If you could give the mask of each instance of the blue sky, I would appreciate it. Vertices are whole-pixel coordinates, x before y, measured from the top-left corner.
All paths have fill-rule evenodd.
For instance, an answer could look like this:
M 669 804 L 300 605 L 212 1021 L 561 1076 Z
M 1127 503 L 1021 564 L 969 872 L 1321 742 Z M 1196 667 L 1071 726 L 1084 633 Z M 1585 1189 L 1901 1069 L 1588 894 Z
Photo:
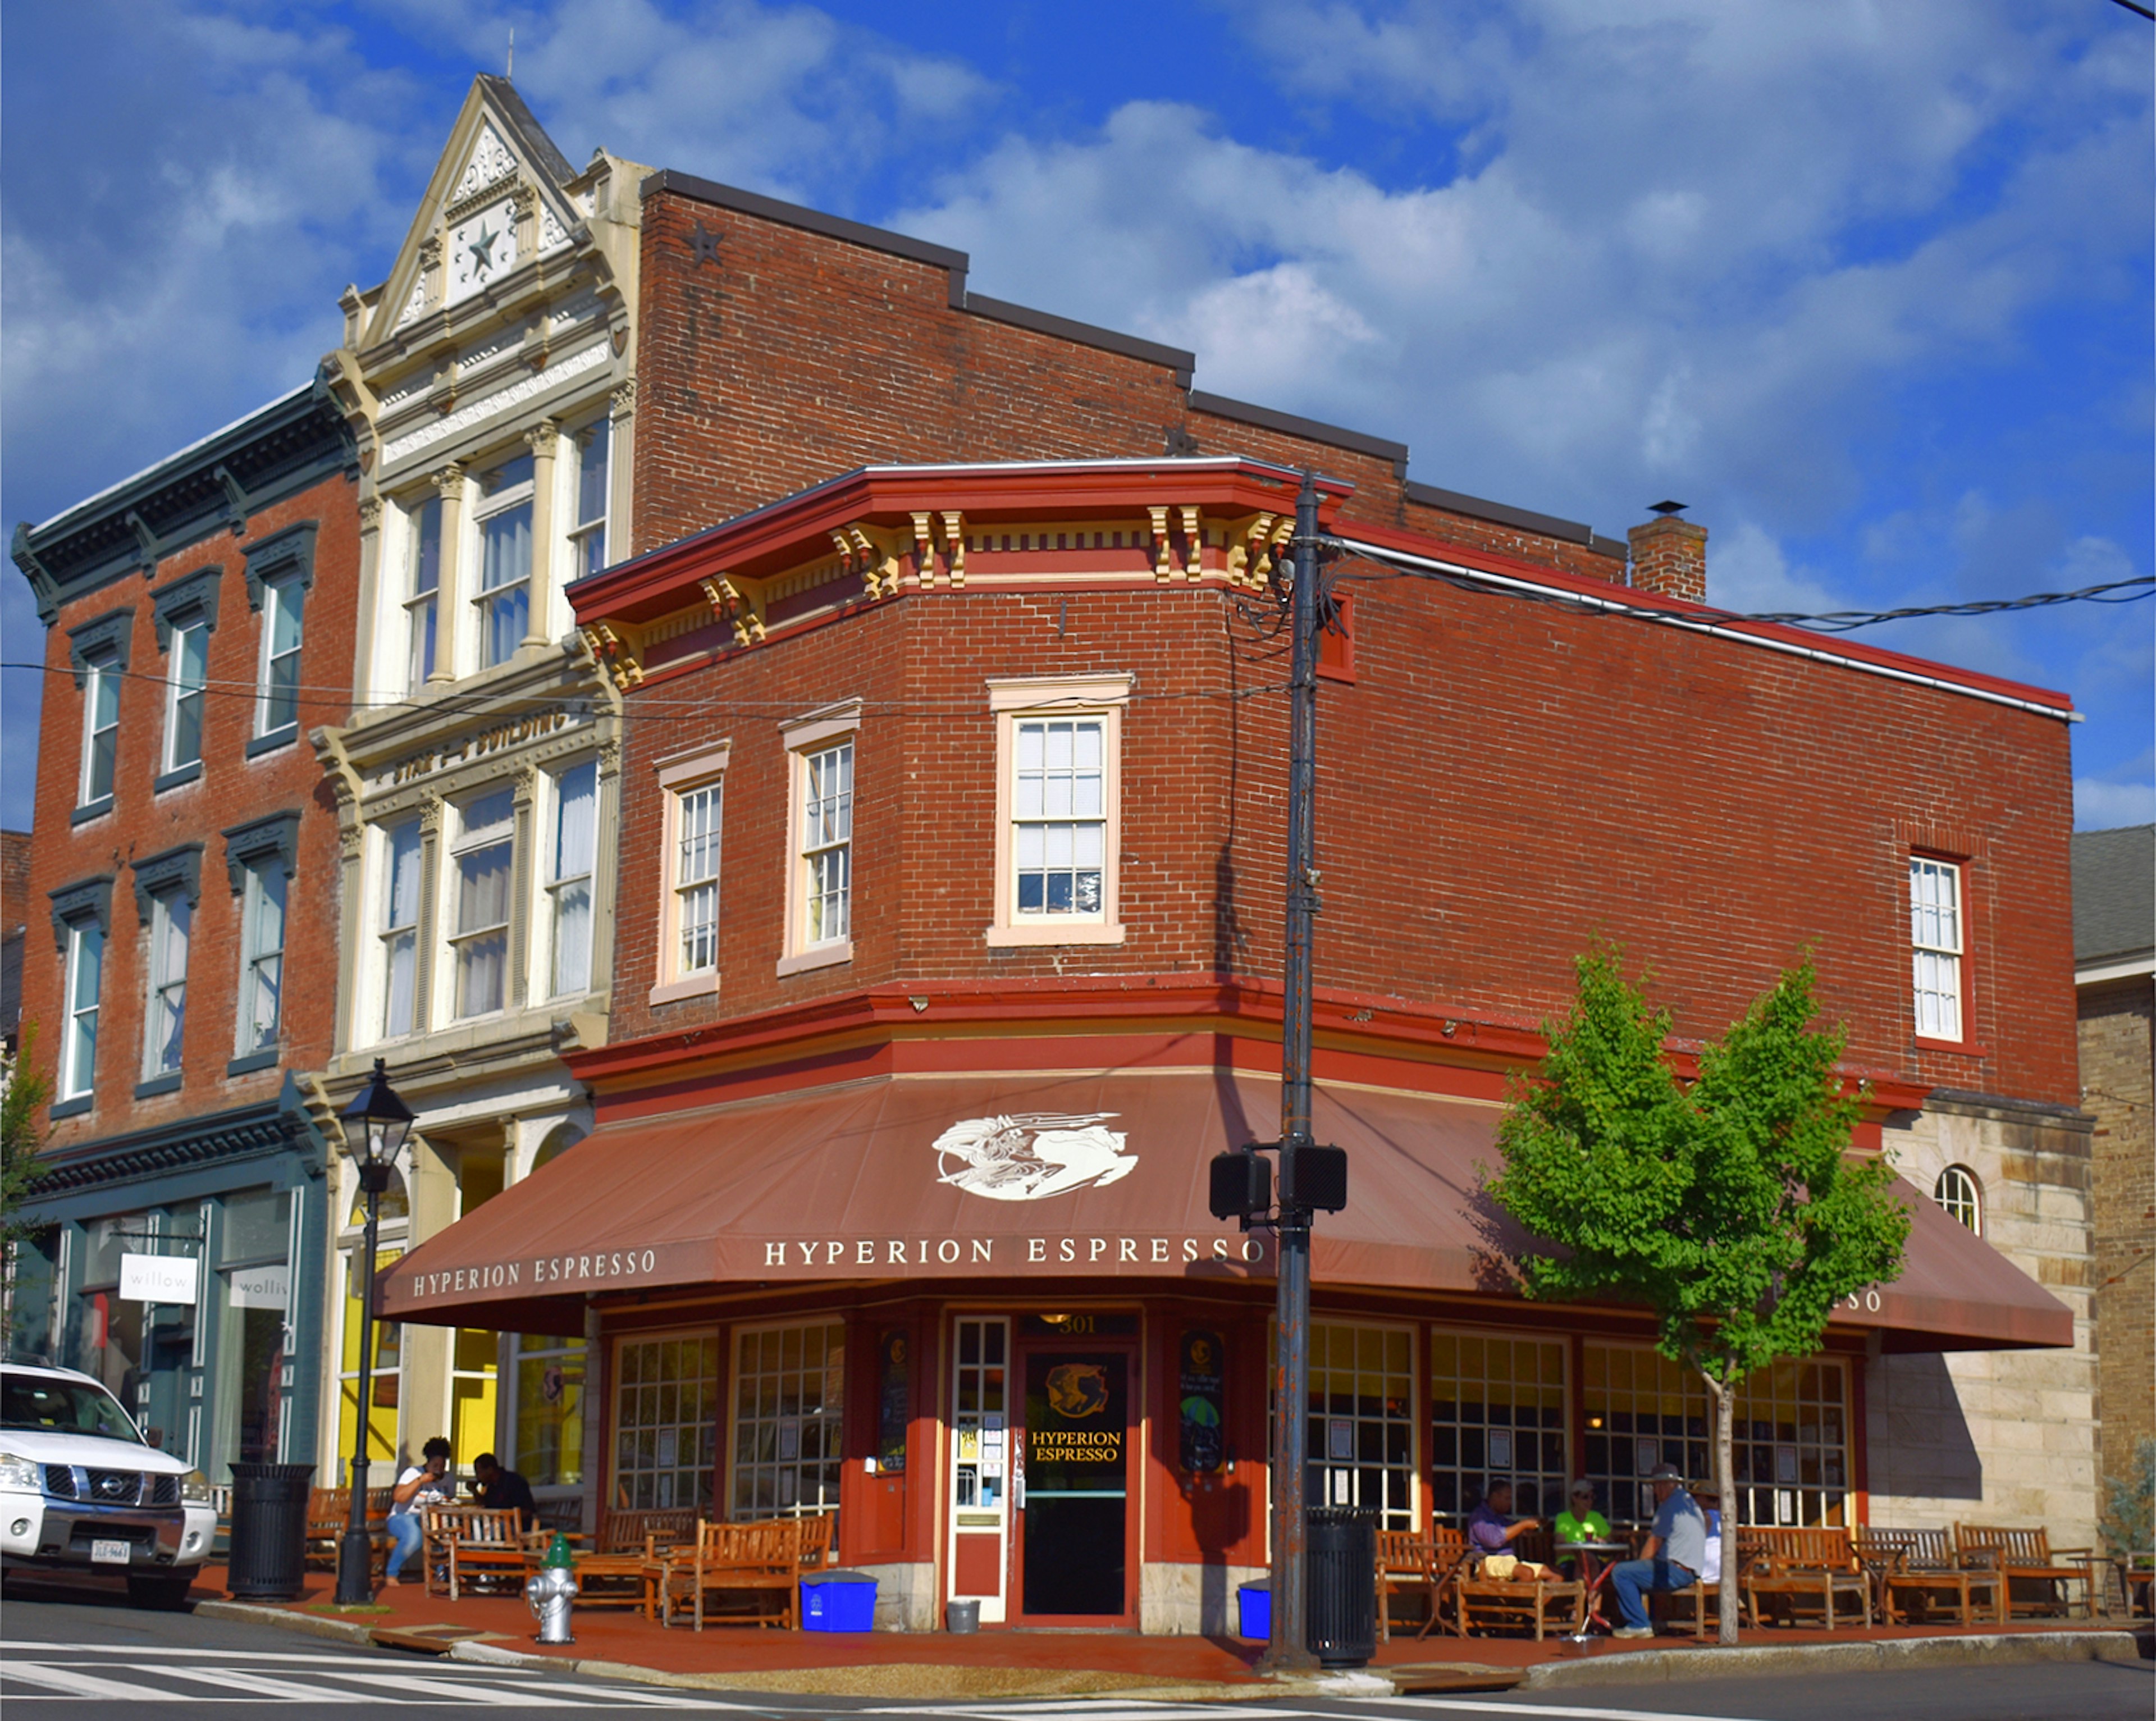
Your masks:
M 968 249 L 977 290 L 1194 348 L 1199 386 L 1409 441 L 1422 480 L 1588 521 L 1614 536 L 1669 495 L 1710 527 L 1710 595 L 1732 608 L 1822 609 L 2000 597 L 2151 572 L 2155 28 L 2108 0 L 1105 0 L 1090 3 L 769 5 L 712 0 L 380 0 L 375 4 L 6 0 L 0 104 L 0 497 L 8 521 L 39 520 L 305 379 L 338 335 L 337 292 L 385 275 L 473 71 L 501 69 L 513 24 L 518 85 L 572 162 L 598 146 Z M 2074 735 L 2077 817 L 2087 827 L 2155 819 L 2151 612 L 2148 604 L 1872 629 L 1868 639 L 2071 691 L 2089 718 Z M 38 678 L 5 674 L 0 820 L 28 823 Z M 27 588 L 0 575 L 0 622 L 12 659 L 37 655 Z

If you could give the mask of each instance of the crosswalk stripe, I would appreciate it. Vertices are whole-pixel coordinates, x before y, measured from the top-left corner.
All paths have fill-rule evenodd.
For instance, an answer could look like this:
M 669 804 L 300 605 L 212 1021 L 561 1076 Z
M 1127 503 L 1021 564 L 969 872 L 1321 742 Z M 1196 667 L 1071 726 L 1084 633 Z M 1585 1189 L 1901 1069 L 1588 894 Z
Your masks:
M 300 1664 L 349 1665 L 355 1659 L 352 1654 L 231 1650 L 161 1646 L 154 1652 L 160 1660 L 181 1657 L 229 1662 L 264 1662 Z M 113 1657 L 141 1657 L 146 1652 L 140 1645 L 64 1643 L 0 1640 L 0 1655 L 23 1652 L 35 1656 L 85 1655 Z M 487 1671 L 481 1663 L 441 1663 L 479 1676 Z
M 157 1702 L 168 1700 L 167 1693 L 152 1688 L 83 1673 L 74 1669 L 10 1660 L 0 1667 L 0 1677 L 18 1680 L 80 1698 L 97 1698 L 111 1701 Z
M 1532 1698 L 1519 1703 L 1435 1697 L 1383 1699 L 1385 1707 L 1410 1710 L 1418 1713 L 1495 1713 L 1514 1717 L 1546 1718 L 1546 1721 L 1743 1721 L 1743 1718 L 1711 1718 L 1676 1712 L 1662 1712 L 1635 1708 L 1625 1709 L 1546 1703 Z
M 481 1683 L 469 1680 L 446 1680 L 410 1675 L 356 1670 L 336 1676 L 343 1679 L 388 1690 L 408 1692 L 417 1696 L 451 1698 L 478 1704 L 543 1708 L 593 1706 L 591 1700 L 533 1695 L 501 1688 L 495 1681 Z
M 171 1677 L 203 1682 L 221 1688 L 295 1703 L 355 1703 L 372 1701 L 366 1693 L 339 1689 L 333 1686 L 276 1679 L 244 1670 L 223 1667 L 176 1667 L 151 1669 L 140 1663 L 129 1664 L 136 1671 L 157 1671 Z

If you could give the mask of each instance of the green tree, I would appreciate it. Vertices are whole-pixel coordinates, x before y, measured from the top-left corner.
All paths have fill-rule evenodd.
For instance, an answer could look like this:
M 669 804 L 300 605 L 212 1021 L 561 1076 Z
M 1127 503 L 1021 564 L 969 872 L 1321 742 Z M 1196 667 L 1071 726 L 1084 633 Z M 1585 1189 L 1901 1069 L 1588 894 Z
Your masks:
M 1738 1611 L 1731 1421 L 1733 1395 L 1749 1375 L 1779 1359 L 1817 1352 L 1831 1310 L 1844 1296 L 1898 1276 L 1911 1215 L 1891 1193 L 1892 1171 L 1881 1158 L 1851 1160 L 1847 1151 L 1858 1108 L 1835 1072 L 1843 1035 L 1816 1027 L 1810 962 L 1788 972 L 1718 1040 L 1703 1047 L 1696 1080 L 1681 1081 L 1664 1054 L 1671 1022 L 1623 977 L 1620 950 L 1607 946 L 1577 959 L 1578 998 L 1568 1019 L 1544 1024 L 1549 1051 L 1535 1076 L 1518 1081 L 1497 1138 L 1503 1168 L 1486 1180 L 1488 1191 L 1542 1246 L 1521 1261 L 1528 1296 L 1558 1301 L 1617 1300 L 1652 1310 L 1661 1353 L 1699 1372 L 1713 1406 L 1714 1484 L 1722 1501 L 1721 1641 L 1735 1643 Z
M 2106 1506 L 2100 1525 L 2102 1534 L 2113 1557 L 2122 1560 L 2138 1560 L 2144 1566 L 2156 1533 L 2156 1440 L 2144 1439 L 2138 1442 L 2128 1474 L 2106 1477 Z
M 37 1160 L 44 1139 L 37 1119 L 49 1097 L 49 1082 L 33 1061 L 34 1028 L 25 1023 L 16 1054 L 0 1062 L 0 1081 L 4 1081 L 4 1092 L 0 1092 L 0 1273 L 5 1273 L 0 1293 L 0 1343 L 13 1334 L 16 1245 L 44 1227 L 25 1218 L 23 1210 L 41 1170 Z

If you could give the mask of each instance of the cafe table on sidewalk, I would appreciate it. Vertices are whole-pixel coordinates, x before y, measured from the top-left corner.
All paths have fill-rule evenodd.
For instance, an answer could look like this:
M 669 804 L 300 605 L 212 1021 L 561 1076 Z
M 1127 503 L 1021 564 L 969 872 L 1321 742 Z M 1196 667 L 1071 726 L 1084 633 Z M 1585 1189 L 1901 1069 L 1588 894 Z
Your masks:
M 1579 1628 L 1573 1641 L 1585 1641 L 1590 1625 L 1601 1625 L 1605 1631 L 1611 1629 L 1608 1621 L 1598 1611 L 1597 1595 L 1614 1564 L 1630 1553 L 1630 1545 L 1625 1543 L 1579 1541 L 1557 1543 L 1555 1550 L 1559 1558 L 1575 1555 L 1580 1562 L 1580 1578 L 1585 1586 L 1585 1600 Z

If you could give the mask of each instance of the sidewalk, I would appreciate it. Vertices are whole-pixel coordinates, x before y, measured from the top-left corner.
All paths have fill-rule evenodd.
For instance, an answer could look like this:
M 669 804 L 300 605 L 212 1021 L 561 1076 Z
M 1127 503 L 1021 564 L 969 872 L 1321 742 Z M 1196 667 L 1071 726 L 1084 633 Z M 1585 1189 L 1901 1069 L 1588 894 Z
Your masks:
M 1121 1631 L 988 1630 L 970 1636 L 931 1633 L 822 1634 L 737 1626 L 666 1629 L 625 1608 L 577 1611 L 572 1647 L 537 1645 L 536 1621 L 520 1595 L 430 1599 L 417 1584 L 382 1591 L 379 1612 L 340 1614 L 331 1606 L 334 1575 L 310 1571 L 302 1600 L 275 1607 L 246 1606 L 244 1615 L 361 1640 L 372 1631 L 437 1629 L 465 1638 L 459 1655 L 490 1659 L 505 1652 L 581 1664 L 586 1672 L 708 1688 L 882 1696 L 918 1700 L 1101 1693 L 1226 1699 L 1281 1694 L 1281 1687 L 1252 1671 L 1264 1646 L 1233 1638 L 1145 1636 Z M 1399 1637 L 1381 1646 L 1371 1668 L 1402 1692 L 1666 1680 L 1715 1673 L 1792 1671 L 1790 1651 L 1829 1651 L 1798 1661 L 1877 1665 L 1881 1653 L 1930 1660 L 2133 1659 L 2139 1652 L 2124 1621 L 2036 1621 L 2005 1626 L 1747 1630 L 1735 1654 L 1680 1637 L 1620 1644 L 1599 1636 L 1580 1647 L 1561 1639 Z M 224 1569 L 207 1566 L 193 1595 L 223 1615 Z

